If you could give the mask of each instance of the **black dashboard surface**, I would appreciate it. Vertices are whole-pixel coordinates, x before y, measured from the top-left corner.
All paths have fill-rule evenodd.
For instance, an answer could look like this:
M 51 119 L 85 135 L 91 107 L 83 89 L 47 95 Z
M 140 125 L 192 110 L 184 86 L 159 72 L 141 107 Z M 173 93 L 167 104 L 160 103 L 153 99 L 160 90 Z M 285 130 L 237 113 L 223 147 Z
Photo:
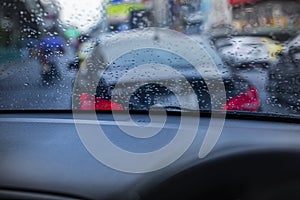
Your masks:
M 101 163 L 92 156 L 82 143 L 75 127 L 72 113 L 28 113 L 24 112 L 19 114 L 15 113 L 0 114 L 0 197 L 18 199 L 131 199 L 166 198 L 175 194 L 179 196 L 188 197 L 188 192 L 193 193 L 197 192 L 201 195 L 201 187 L 205 188 L 205 192 L 211 190 L 215 192 L 226 188 L 237 196 L 245 192 L 245 188 L 250 188 L 261 181 L 260 177 L 266 175 L 263 180 L 278 176 L 277 180 L 296 181 L 300 181 L 300 124 L 295 123 L 238 119 L 226 119 L 221 136 L 211 152 L 204 158 L 198 159 L 198 153 L 211 118 L 201 117 L 200 124 L 195 140 L 185 153 L 177 160 L 170 165 L 162 169 L 147 173 L 128 173 L 115 170 Z M 169 116 L 164 128 L 166 133 L 157 140 L 152 140 L 152 144 L 142 143 L 138 144 L 125 137 L 121 137 L 122 132 L 118 128 L 110 113 L 97 114 L 99 121 L 105 128 L 111 139 L 116 140 L 117 145 L 122 145 L 132 151 L 140 151 L 144 148 L 159 148 L 173 137 L 167 134 L 177 129 L 179 116 Z M 148 115 L 139 114 L 134 117 L 141 123 L 147 123 L 149 119 Z M 126 124 L 128 119 L 125 115 L 122 123 Z M 197 182 L 197 188 L 191 186 Z M 268 182 L 275 182 L 271 178 Z M 188 128 L 185 134 L 189 134 Z M 237 189 L 236 185 L 242 186 Z

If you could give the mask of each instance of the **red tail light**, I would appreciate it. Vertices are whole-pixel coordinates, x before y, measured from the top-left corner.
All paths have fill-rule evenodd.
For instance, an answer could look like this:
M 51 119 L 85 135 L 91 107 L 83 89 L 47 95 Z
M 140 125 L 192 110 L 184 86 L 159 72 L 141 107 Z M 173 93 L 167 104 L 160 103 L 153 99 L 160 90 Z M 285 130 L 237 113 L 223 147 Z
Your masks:
M 80 101 L 81 105 L 80 109 L 83 110 L 123 110 L 123 108 L 120 104 L 112 102 L 112 101 L 100 98 L 84 93 L 80 95 Z
M 235 97 L 229 100 L 224 108 L 224 110 L 228 110 L 245 111 L 258 111 L 260 106 L 260 101 L 257 90 L 255 87 L 250 87 L 246 92 L 242 93 Z

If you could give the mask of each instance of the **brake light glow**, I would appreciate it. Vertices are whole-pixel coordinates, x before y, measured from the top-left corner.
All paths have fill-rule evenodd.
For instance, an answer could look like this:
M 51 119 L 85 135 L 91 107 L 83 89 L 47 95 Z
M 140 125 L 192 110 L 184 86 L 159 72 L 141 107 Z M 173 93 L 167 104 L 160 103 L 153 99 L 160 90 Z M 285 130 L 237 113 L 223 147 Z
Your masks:
M 81 102 L 80 110 L 123 110 L 123 109 L 122 105 L 113 102 L 109 100 L 104 99 L 91 95 L 84 93 L 80 95 L 80 104 Z
M 250 87 L 246 92 L 242 93 L 231 99 L 227 102 L 225 108 L 224 106 L 224 110 L 229 110 L 234 111 L 232 110 L 239 111 L 258 111 L 260 106 L 260 101 L 257 89 L 254 87 Z

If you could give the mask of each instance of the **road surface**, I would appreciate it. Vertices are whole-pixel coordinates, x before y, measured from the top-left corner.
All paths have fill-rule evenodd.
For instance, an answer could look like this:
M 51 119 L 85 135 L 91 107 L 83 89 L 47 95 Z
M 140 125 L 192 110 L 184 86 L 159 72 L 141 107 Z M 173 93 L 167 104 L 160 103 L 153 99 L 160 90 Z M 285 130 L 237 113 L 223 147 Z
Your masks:
M 0 64 L 0 70 L 2 69 L 0 76 L 0 109 L 27 110 L 34 110 L 38 109 L 42 110 L 46 109 L 61 110 L 71 109 L 72 85 L 76 75 L 76 71 L 68 69 L 67 65 L 63 61 L 63 57 L 58 67 L 59 71 L 61 75 L 59 79 L 55 80 L 52 84 L 48 85 L 43 82 L 40 74 L 41 66 L 37 60 L 24 57 L 14 63 L 14 61 Z

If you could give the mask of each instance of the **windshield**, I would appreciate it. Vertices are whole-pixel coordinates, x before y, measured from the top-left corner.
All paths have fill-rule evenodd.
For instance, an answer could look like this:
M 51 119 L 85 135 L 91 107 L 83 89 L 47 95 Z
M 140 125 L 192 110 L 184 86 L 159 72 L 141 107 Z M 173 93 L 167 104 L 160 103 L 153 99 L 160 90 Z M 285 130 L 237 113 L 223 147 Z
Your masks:
M 153 109 L 163 109 L 171 111 L 223 111 L 256 115 L 267 114 L 299 117 L 300 107 L 300 0 L 176 0 L 96 0 L 84 1 L 50 0 L 16 1 L 2 0 L 0 7 L 0 110 L 123 110 L 146 111 Z

